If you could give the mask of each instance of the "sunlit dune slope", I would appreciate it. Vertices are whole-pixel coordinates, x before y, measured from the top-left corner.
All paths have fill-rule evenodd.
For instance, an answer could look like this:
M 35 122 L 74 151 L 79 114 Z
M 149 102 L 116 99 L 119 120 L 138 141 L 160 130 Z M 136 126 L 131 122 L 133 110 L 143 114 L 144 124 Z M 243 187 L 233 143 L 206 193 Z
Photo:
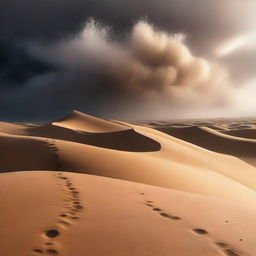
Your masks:
M 215 153 L 178 139 L 167 135 L 154 129 L 126 123 L 114 124 L 123 127 L 127 130 L 107 133 L 85 133 L 78 129 L 76 122 L 72 122 L 72 129 L 64 128 L 59 120 L 60 127 L 53 124 L 25 128 L 26 135 L 15 135 L 2 133 L 0 139 L 1 151 L 5 153 L 0 156 L 0 166 L 2 171 L 29 170 L 61 170 L 73 172 L 87 173 L 132 181 L 211 196 L 255 205 L 256 200 L 255 191 L 256 186 L 255 182 L 256 175 L 255 168 L 236 158 L 226 155 Z M 98 142 L 93 145 L 89 145 L 88 134 Z M 82 125 L 82 115 L 76 112 L 75 115 L 79 114 L 80 120 L 79 126 Z M 87 124 L 88 115 L 83 122 L 84 128 Z M 117 139 L 116 134 L 122 135 Z M 49 138 L 45 137 L 49 131 Z
M 110 132 L 127 130 L 127 127 L 124 125 L 118 124 L 114 122 L 107 120 L 105 120 L 82 113 L 77 111 L 73 111 L 70 115 L 53 123 L 54 125 L 63 127 L 75 130 L 82 130 L 82 131 L 99 133 Z
M 86 255 L 97 256 L 113 255 L 120 256 L 138 255 L 143 256 L 159 255 L 192 256 L 204 255 L 211 256 L 254 256 L 256 248 L 256 239 L 255 235 L 256 221 L 255 207 L 242 205 L 219 199 L 157 187 L 91 175 L 49 171 L 25 172 L 0 174 L 1 227 L 0 232 L 0 255 L 25 256 L 29 255 L 34 256 L 43 255 L 82 256 Z

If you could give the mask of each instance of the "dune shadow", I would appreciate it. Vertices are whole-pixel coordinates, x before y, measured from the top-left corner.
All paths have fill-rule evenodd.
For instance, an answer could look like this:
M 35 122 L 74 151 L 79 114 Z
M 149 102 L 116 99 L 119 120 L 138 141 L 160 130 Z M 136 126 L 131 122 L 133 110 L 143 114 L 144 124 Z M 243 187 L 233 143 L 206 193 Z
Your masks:
M 147 152 L 160 151 L 161 147 L 160 143 L 138 133 L 132 129 L 127 129 L 127 130 L 111 132 L 99 133 L 94 133 L 81 131 L 77 131 L 62 127 L 53 125 L 51 123 L 29 128 L 28 127 L 27 132 L 29 136 L 43 137 L 48 138 L 68 141 L 100 147 L 106 148 L 123 151 L 136 152 Z

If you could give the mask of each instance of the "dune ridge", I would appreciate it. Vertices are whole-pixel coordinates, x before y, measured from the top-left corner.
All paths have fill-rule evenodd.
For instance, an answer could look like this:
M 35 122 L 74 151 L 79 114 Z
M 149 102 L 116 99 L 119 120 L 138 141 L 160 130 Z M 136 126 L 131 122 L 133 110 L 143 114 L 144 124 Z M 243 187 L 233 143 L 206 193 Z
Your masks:
M 98 133 L 107 132 L 122 131 L 127 129 L 127 127 L 123 126 L 111 121 L 102 119 L 92 116 L 90 116 L 80 112 L 74 110 L 74 111 L 67 116 L 62 119 L 53 122 L 54 125 L 63 127 L 71 129 L 80 130 L 88 132 L 93 132 Z
M 159 128 L 159 130 L 167 134 L 207 149 L 212 151 L 235 156 L 251 164 L 256 166 L 255 158 L 256 156 L 256 140 L 241 137 L 227 134 L 218 131 L 208 127 L 202 127 L 192 126 L 194 127 L 176 128 Z
M 168 122 L 161 122 L 166 127 L 154 129 L 151 125 L 99 119 L 75 111 L 61 120 L 45 124 L 0 124 L 0 186 L 3 192 L 0 196 L 3 207 L 0 235 L 0 255 L 29 255 L 33 256 L 46 255 L 81 256 L 87 254 L 98 256 L 109 255 L 160 255 L 195 256 L 200 255 L 219 256 L 254 256 L 256 249 L 254 232 L 256 224 L 256 168 L 242 160 L 254 161 L 254 140 L 227 135 L 208 127 L 190 127 L 181 123 L 168 127 Z
M 256 130 L 252 128 L 247 128 L 247 129 L 231 130 L 229 130 L 223 131 L 223 133 L 234 136 L 239 137 L 250 139 L 256 139 Z

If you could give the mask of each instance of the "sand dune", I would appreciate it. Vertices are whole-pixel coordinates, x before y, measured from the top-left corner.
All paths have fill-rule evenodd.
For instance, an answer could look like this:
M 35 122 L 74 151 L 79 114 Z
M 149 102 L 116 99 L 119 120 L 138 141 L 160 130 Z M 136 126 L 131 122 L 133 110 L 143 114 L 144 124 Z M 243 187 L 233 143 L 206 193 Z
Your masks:
M 184 256 L 191 255 L 254 256 L 256 245 L 254 235 L 256 200 L 256 168 L 242 160 L 255 163 L 255 140 L 228 135 L 221 132 L 229 130 L 229 124 L 210 123 L 211 127 L 222 127 L 219 131 L 206 127 L 189 127 L 189 123 L 176 122 L 153 122 L 149 125 L 99 119 L 75 111 L 61 120 L 45 124 L 12 124 L 1 122 L 0 127 L 0 185 L 1 189 L 0 198 L 3 206 L 0 233 L 0 255 L 66 255 L 170 255 Z M 200 125 L 208 123 L 197 121 Z
M 161 146 L 158 142 L 144 136 L 136 132 L 132 129 L 128 129 L 121 131 L 112 132 L 96 133 L 80 131 L 75 130 L 53 125 L 54 124 L 48 123 L 47 124 L 37 125 L 33 127 L 26 127 L 25 125 L 18 127 L 17 125 L 15 130 L 10 130 L 2 129 L 5 133 L 13 135 L 17 135 L 38 137 L 42 137 L 50 139 L 55 139 L 75 142 L 83 144 L 93 145 L 99 147 L 108 148 L 117 150 L 139 152 L 145 152 L 156 151 L 160 150 Z
M 194 256 L 202 255 L 217 256 L 232 256 L 253 255 L 256 249 L 255 226 L 256 220 L 255 207 L 246 207 L 223 200 L 135 183 L 95 176 L 80 174 L 57 172 L 21 172 L 1 174 L 0 184 L 1 188 L 6 193 L 0 193 L 0 198 L 2 206 L 0 234 L 1 238 L 0 255 L 60 255 L 67 256 L 74 255 L 78 256 L 89 255 L 101 256 L 110 255 L 126 256 L 130 255 L 153 256 L 157 255 Z
M 122 131 L 127 129 L 127 127 L 123 126 L 111 121 L 105 120 L 91 116 L 82 113 L 77 111 L 73 111 L 70 115 L 53 123 L 54 125 L 63 127 L 76 130 L 80 130 L 88 132 L 102 133 L 107 132 Z
M 2 171 L 11 171 L 24 170 L 24 166 L 28 170 L 40 169 L 49 170 L 56 169 L 56 160 L 57 156 L 54 152 L 50 147 L 52 143 L 48 140 L 42 140 L 42 139 L 25 136 L 8 135 L 0 132 L 0 167 Z
M 238 137 L 248 138 L 252 139 L 256 139 L 256 130 L 253 128 L 247 128 L 247 129 L 231 130 L 224 131 L 224 133 L 230 135 Z
M 152 148 L 144 145 L 144 152 L 133 152 L 129 151 L 130 144 L 125 145 L 125 141 L 114 140 L 115 135 L 111 143 L 111 137 L 114 133 L 109 133 L 109 146 L 113 146 L 112 142 L 128 148 L 122 150 L 110 149 L 100 146 L 92 146 L 87 144 L 64 140 L 54 139 L 24 135 L 3 135 L 2 148 L 8 147 L 2 160 L 1 170 L 21 170 L 50 169 L 93 174 L 165 187 L 178 190 L 207 195 L 220 198 L 255 204 L 256 200 L 254 192 L 256 185 L 254 181 L 256 177 L 256 173 L 254 168 L 240 160 L 229 156 L 217 154 L 169 136 L 153 129 L 121 122 L 120 125 L 129 129 L 121 132 L 128 132 L 133 131 L 133 135 L 137 134 L 142 137 L 147 141 L 153 142 L 162 146 L 155 149 L 159 151 L 152 152 Z M 71 130 L 71 132 L 76 132 L 81 141 L 85 135 L 79 131 Z M 92 134 L 96 139 L 106 135 L 105 133 Z M 12 161 L 12 158 L 23 159 L 19 161 Z M 27 142 L 29 146 L 28 149 L 24 146 Z M 37 151 L 37 144 L 41 145 Z M 73 129 L 77 123 L 74 121 Z M 86 125 L 87 118 L 83 121 Z M 37 143 L 29 143 L 37 140 Z M 49 157 L 52 161 L 47 161 Z M 38 157 L 42 160 L 38 161 Z
M 197 127 L 193 127 L 179 128 L 159 128 L 159 130 L 167 134 L 175 137 L 189 142 L 204 148 L 220 153 L 232 155 L 240 158 L 254 165 L 256 164 L 255 157 L 256 159 L 256 140 L 239 138 L 240 137 L 230 136 L 207 127 Z M 233 135 L 238 135 L 237 133 Z

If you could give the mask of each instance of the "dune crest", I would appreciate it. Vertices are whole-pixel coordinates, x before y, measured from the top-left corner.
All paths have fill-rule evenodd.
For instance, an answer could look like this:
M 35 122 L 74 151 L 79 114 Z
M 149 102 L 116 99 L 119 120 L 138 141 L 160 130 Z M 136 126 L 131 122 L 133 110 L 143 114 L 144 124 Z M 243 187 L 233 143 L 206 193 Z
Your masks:
M 159 128 L 159 130 L 167 134 L 188 142 L 194 144 L 212 151 L 235 156 L 240 158 L 249 163 L 256 166 L 256 140 L 228 135 L 208 127 L 200 127 L 192 126 L 194 127 L 176 128 L 171 127 L 165 128 Z
M 138 182 L 153 185 L 230 200 L 246 203 L 255 204 L 256 200 L 255 192 L 256 186 L 254 181 L 256 177 L 255 168 L 234 157 L 209 151 L 151 128 L 145 127 L 124 122 L 115 121 L 114 126 L 126 128 L 122 131 L 110 132 L 98 132 L 105 130 L 106 124 L 113 129 L 112 122 L 74 112 L 70 118 L 65 118 L 63 122 L 67 119 L 72 128 L 64 127 L 54 123 L 26 127 L 22 124 L 20 134 L 10 134 L 2 133 L 0 138 L 1 148 L 4 153 L 0 159 L 2 171 L 31 170 L 59 170 L 92 174 Z M 197 131 L 208 136 L 216 136 L 195 127 L 193 128 L 183 128 L 179 131 L 184 130 L 193 137 Z M 82 131 L 78 127 L 88 130 L 92 123 L 93 119 L 95 133 Z M 12 161 L 13 158 L 21 159 L 18 161 Z
M 256 130 L 253 128 L 246 128 L 248 129 L 230 130 L 223 131 L 223 133 L 234 136 L 239 137 L 250 139 L 255 139 L 256 141 Z
M 57 121 L 53 122 L 53 125 L 59 126 L 75 130 L 79 130 L 87 132 L 101 133 L 108 132 L 122 131 L 127 129 L 128 128 L 124 126 L 111 121 L 106 120 L 85 114 L 74 110 L 73 112 L 64 118 Z

